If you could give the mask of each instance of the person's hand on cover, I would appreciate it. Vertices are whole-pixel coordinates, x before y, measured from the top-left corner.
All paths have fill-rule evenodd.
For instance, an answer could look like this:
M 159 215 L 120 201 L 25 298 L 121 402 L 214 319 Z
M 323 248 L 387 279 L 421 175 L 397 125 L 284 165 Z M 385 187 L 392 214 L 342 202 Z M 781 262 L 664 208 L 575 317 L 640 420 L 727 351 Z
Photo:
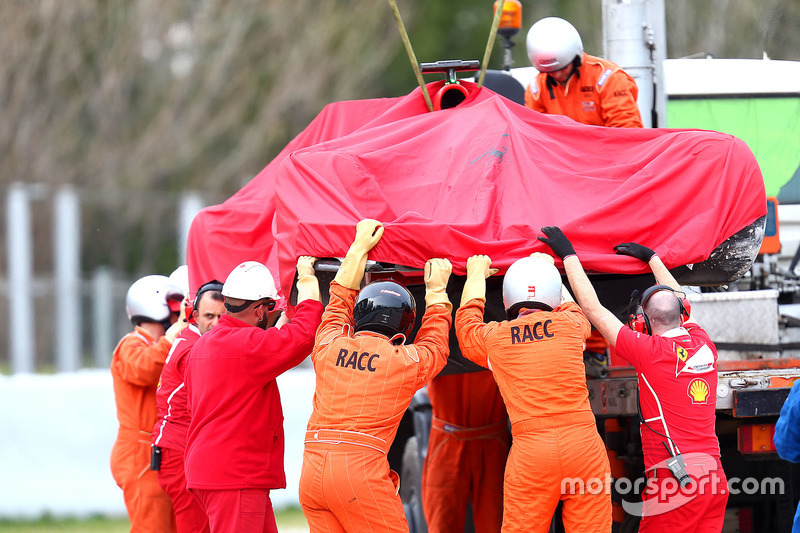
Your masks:
M 498 269 L 494 268 L 490 268 L 491 264 L 491 260 L 489 256 L 485 255 L 473 255 L 467 261 L 467 277 L 479 276 L 485 279 L 498 273 Z
M 646 263 L 648 263 L 653 256 L 657 253 L 651 249 L 637 243 L 630 242 L 628 243 L 622 243 L 614 247 L 617 254 L 630 256 L 638 259 Z
M 552 249 L 555 254 L 559 256 L 562 260 L 572 255 L 577 255 L 571 243 L 558 226 L 546 226 L 541 228 L 541 230 L 546 236 L 546 238 L 539 235 L 538 239 L 546 244 Z
M 424 271 L 424 277 L 426 288 L 426 294 L 425 298 L 427 307 L 437 304 L 442 304 L 452 310 L 452 306 L 447 295 L 446 290 L 449 278 L 452 272 L 452 266 L 449 260 L 438 258 L 427 260 Z
M 356 226 L 356 235 L 335 277 L 336 283 L 353 290 L 359 290 L 364 274 L 368 253 L 380 240 L 385 229 L 379 221 L 372 219 L 362 219 Z
M 472 299 L 478 299 L 485 302 L 486 285 L 485 279 L 497 273 L 498 269 L 490 268 L 491 264 L 491 259 L 486 255 L 475 255 L 467 259 L 467 276 L 462 293 L 461 306 L 463 306 Z
M 529 256 L 535 258 L 539 258 L 547 261 L 552 264 L 554 264 L 554 258 L 550 255 L 545 253 L 539 252 L 534 252 Z
M 380 240 L 384 232 L 384 228 L 381 222 L 373 219 L 364 219 L 359 221 L 356 227 L 356 236 L 351 247 L 363 252 L 369 252 Z
M 311 276 L 315 276 L 314 264 L 315 264 L 318 258 L 311 256 L 300 256 L 297 261 L 296 269 L 297 269 L 298 278 L 309 275 Z
M 297 271 L 297 280 L 296 284 L 297 290 L 297 302 L 299 302 L 310 299 L 316 301 L 320 301 L 320 293 L 318 280 L 315 275 L 314 265 L 318 258 L 310 256 L 299 256 L 296 267 Z

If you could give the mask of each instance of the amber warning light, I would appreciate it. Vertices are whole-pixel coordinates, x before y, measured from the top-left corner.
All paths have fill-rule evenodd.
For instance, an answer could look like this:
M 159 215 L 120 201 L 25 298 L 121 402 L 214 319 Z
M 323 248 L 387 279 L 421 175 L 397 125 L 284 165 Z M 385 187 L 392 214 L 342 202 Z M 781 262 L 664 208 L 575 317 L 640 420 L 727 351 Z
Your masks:
M 505 37 L 510 37 L 518 33 L 522 26 L 522 6 L 519 0 L 506 0 L 503 3 L 502 13 L 498 29 L 498 33 Z M 494 7 L 495 12 L 499 2 L 495 0 Z

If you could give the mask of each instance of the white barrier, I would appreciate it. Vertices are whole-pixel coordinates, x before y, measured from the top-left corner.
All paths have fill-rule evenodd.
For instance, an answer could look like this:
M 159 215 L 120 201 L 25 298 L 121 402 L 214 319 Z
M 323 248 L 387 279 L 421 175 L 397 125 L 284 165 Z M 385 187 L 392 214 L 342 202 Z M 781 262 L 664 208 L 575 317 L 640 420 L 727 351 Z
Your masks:
M 62 517 L 83 517 L 92 515 L 125 516 L 125 510 L 122 493 L 113 480 L 109 465 L 110 451 L 116 436 L 117 424 L 111 376 L 108 370 L 88 370 L 54 375 L 22 374 L 0 377 L 0 426 L 3 430 L 3 437 L 0 441 L 0 518 L 36 518 L 46 513 Z M 273 491 L 271 497 L 276 509 L 298 504 L 298 490 L 305 429 L 310 414 L 314 388 L 314 372 L 309 369 L 295 369 L 278 378 L 285 415 L 287 489 Z

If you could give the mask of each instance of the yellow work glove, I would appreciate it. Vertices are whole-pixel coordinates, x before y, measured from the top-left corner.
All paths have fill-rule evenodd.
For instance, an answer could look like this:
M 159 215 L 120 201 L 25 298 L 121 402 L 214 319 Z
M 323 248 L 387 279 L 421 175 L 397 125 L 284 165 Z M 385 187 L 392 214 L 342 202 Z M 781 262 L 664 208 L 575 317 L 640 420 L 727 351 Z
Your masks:
M 424 277 L 426 288 L 426 294 L 425 299 L 427 308 L 436 304 L 443 304 L 452 312 L 452 305 L 446 293 L 447 284 L 452 271 L 452 266 L 449 260 L 445 259 L 436 258 L 427 260 L 424 271 Z
M 376 220 L 370 219 L 363 219 L 356 225 L 356 236 L 345 257 L 335 277 L 336 283 L 353 290 L 359 290 L 364 274 L 368 253 L 379 241 L 384 231 L 382 224 Z
M 176 322 L 169 327 L 166 331 L 164 335 L 171 344 L 173 344 L 177 335 L 185 328 L 188 326 L 188 321 L 186 320 L 185 311 L 186 307 L 182 302 L 179 316 Z
M 535 252 L 530 255 L 530 257 L 536 258 L 540 258 L 547 261 L 552 264 L 554 264 L 554 258 L 550 255 L 545 253 L 539 252 Z
M 476 255 L 471 257 L 467 261 L 467 276 L 462 293 L 461 304 L 462 308 L 468 302 L 473 299 L 479 299 L 485 303 L 486 284 L 484 280 L 488 277 L 497 273 L 499 269 L 494 269 L 490 268 L 491 260 L 487 255 Z
M 296 284 L 297 290 L 297 303 L 307 300 L 311 300 L 320 301 L 320 292 L 318 280 L 315 275 L 314 265 L 318 258 L 310 256 L 299 256 L 296 267 L 297 271 L 297 280 Z

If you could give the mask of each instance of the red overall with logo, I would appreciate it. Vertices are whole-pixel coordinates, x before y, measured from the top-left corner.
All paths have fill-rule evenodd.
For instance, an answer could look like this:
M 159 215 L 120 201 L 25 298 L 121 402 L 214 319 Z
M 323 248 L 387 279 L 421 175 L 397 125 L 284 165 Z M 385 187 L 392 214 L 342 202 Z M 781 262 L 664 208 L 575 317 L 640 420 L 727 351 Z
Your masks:
M 651 336 L 622 327 L 617 336 L 616 354 L 630 362 L 638 373 L 640 406 L 645 422 L 641 426 L 642 445 L 648 481 L 640 531 L 668 531 L 675 528 L 685 531 L 721 531 L 728 494 L 727 480 L 719 460 L 720 454 L 715 428 L 717 373 L 717 351 L 705 331 L 697 323 L 689 322 L 683 326 L 658 335 Z M 696 483 L 680 491 L 675 478 L 665 464 L 671 453 L 683 453 L 687 473 Z
M 353 334 L 353 309 L 358 293 L 334 282 L 330 286 L 330 300 L 317 333 L 312 358 L 316 375 L 316 387 L 312 415 L 309 421 L 300 484 L 300 502 L 311 531 L 342 532 L 408 532 L 408 526 L 399 496 L 397 474 L 390 470 L 386 454 L 396 434 L 398 426 L 415 392 L 426 384 L 444 367 L 449 353 L 448 334 L 452 321 L 450 310 L 445 305 L 433 305 L 427 308 L 413 345 L 394 345 L 384 336 L 366 331 Z

